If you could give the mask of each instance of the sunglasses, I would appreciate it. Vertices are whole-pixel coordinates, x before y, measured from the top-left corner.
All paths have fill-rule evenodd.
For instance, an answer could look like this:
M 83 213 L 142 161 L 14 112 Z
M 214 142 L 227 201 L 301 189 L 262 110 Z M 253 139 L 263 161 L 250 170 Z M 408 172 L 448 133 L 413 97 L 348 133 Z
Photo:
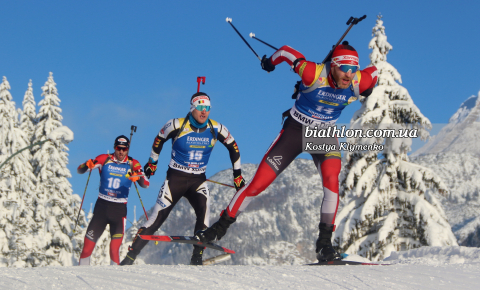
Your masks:
M 120 151 L 127 151 L 130 149 L 127 147 L 123 147 L 117 146 L 116 145 L 115 150 Z
M 196 108 L 196 110 L 201 111 L 206 110 L 206 112 L 209 112 L 211 107 L 206 105 L 198 105 L 194 108 Z
M 346 73 L 348 73 L 350 71 L 352 73 L 356 73 L 359 68 L 359 66 L 352 65 L 340 64 L 332 60 L 332 61 L 335 65 L 339 67 L 340 70 Z

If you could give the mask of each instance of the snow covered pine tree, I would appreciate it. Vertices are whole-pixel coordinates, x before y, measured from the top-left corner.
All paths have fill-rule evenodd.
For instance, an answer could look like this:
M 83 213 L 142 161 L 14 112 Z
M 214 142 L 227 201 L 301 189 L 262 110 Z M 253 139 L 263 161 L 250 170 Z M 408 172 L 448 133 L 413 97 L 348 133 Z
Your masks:
M 26 150 L 14 156 L 1 168 L 0 175 L 0 239 L 2 259 L 1 264 L 8 266 L 12 266 L 20 267 L 31 266 L 31 262 L 30 255 L 32 251 L 32 229 L 36 227 L 32 217 L 33 216 L 32 197 L 35 191 L 35 178 L 31 164 L 31 155 L 30 151 Z M 9 91 L 10 87 L 9 83 L 4 76 L 3 81 L 0 87 L 0 142 L 1 146 L 0 161 L 0 165 L 15 153 L 31 144 L 27 134 L 21 129 L 15 104 Z
M 57 265 L 69 266 L 78 260 L 83 243 L 84 230 L 73 230 L 81 199 L 78 195 L 72 194 L 72 188 L 67 178 L 72 177 L 67 167 L 68 161 L 67 146 L 61 142 L 46 142 L 42 147 L 34 146 L 34 171 L 38 179 L 37 195 L 34 200 L 35 208 L 35 220 L 39 225 L 34 241 L 36 245 L 34 266 Z M 62 117 L 56 84 L 53 79 L 53 73 L 50 72 L 49 78 L 42 88 L 44 99 L 39 102 L 40 107 L 33 142 L 38 142 L 46 139 L 51 132 L 62 125 Z M 79 226 L 87 225 L 82 211 L 80 218 Z
M 447 189 L 439 177 L 427 168 L 409 162 L 407 154 L 410 150 L 411 138 L 388 138 L 368 138 L 348 139 L 348 143 L 365 144 L 384 144 L 383 152 L 368 151 L 360 152 L 345 152 L 345 166 L 340 177 L 341 190 L 346 198 L 346 204 L 337 217 L 338 226 L 335 235 L 335 242 L 340 250 L 346 253 L 355 253 L 374 260 L 381 260 L 386 257 L 393 251 L 405 250 L 425 246 L 436 246 L 457 245 L 456 241 L 441 205 L 428 189 L 433 188 L 443 191 Z M 397 134 L 400 130 L 416 129 L 421 138 L 427 138 L 431 123 L 414 104 L 407 90 L 396 82 L 401 83 L 401 76 L 393 66 L 386 61 L 386 55 L 392 48 L 387 39 L 380 14 L 373 29 L 373 37 L 368 46 L 374 51 L 370 54 L 371 64 L 378 68 L 378 85 L 369 97 L 361 99 L 362 107 L 352 116 L 351 129 L 394 129 Z

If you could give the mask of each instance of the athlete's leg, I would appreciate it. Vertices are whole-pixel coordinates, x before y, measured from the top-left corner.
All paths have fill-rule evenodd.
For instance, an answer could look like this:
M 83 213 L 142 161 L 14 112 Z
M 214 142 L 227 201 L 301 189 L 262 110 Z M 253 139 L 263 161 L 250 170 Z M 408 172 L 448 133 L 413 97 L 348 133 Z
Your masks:
M 210 214 L 209 203 L 210 200 L 209 195 L 209 190 L 206 182 L 206 178 L 204 174 L 198 176 L 192 176 L 192 178 L 189 182 L 189 188 L 185 196 L 193 208 L 195 212 L 196 216 L 196 221 L 195 225 L 194 232 L 195 233 L 200 230 L 206 229 L 209 225 L 209 212 Z M 190 265 L 203 265 L 203 252 L 206 247 L 198 246 L 194 246 L 194 247 L 190 262 Z
M 285 168 L 302 152 L 302 125 L 290 117 L 286 121 L 283 128 L 268 150 L 266 154 L 260 163 L 258 168 L 254 176 L 242 189 L 237 192 L 230 202 L 226 210 L 229 217 L 234 218 L 249 205 L 252 199 L 266 189 Z
M 123 240 L 126 219 L 127 209 L 126 204 L 120 204 L 110 207 L 109 212 L 110 210 L 109 218 L 110 232 L 111 238 L 110 247 L 110 251 L 111 265 L 117 265 L 120 263 L 119 252 L 121 244 Z
M 196 215 L 196 221 L 194 231 L 194 233 L 199 230 L 203 230 L 209 226 L 209 220 L 210 210 L 209 206 L 210 200 L 209 191 L 205 178 L 196 178 L 197 180 L 196 182 L 192 182 L 192 184 L 189 188 L 185 196 L 194 210 Z
M 173 208 L 183 195 L 186 192 L 188 183 L 185 180 L 185 173 L 172 169 L 168 169 L 166 179 L 160 190 L 156 203 L 153 209 L 153 213 L 149 218 L 149 220 L 144 223 L 137 233 L 133 240 L 132 244 L 129 248 L 127 255 L 121 263 L 121 265 L 131 265 L 137 256 L 146 245 L 149 242 L 140 238 L 139 235 L 152 235 L 159 229 L 170 213 Z
M 286 121 L 282 130 L 270 147 L 261 162 L 253 178 L 241 189 L 237 192 L 230 202 L 226 210 L 222 212 L 219 220 L 207 229 L 196 234 L 197 238 L 204 242 L 222 238 L 225 234 L 230 225 L 234 223 L 239 213 L 245 209 L 254 197 L 259 194 L 269 186 L 275 179 L 302 151 L 302 125 L 290 117 Z
M 93 216 L 88 226 L 84 240 L 84 245 L 80 257 L 79 261 L 79 265 L 90 265 L 90 257 L 95 247 L 97 241 L 103 233 L 106 227 L 108 221 L 105 210 L 106 207 L 109 202 L 102 199 L 98 199 L 95 205 L 94 210 Z
M 161 226 L 168 216 L 175 205 L 179 200 L 183 194 L 182 190 L 184 186 L 180 183 L 176 183 L 170 182 L 168 176 L 161 188 L 155 205 L 153 209 L 153 212 L 149 218 L 141 227 L 138 231 L 129 250 L 132 251 L 137 255 L 139 254 L 141 250 L 145 247 L 148 242 L 147 240 L 144 240 L 138 237 L 139 234 L 144 235 L 151 235 L 155 233 Z
M 341 167 L 341 156 L 339 151 L 335 151 L 322 154 L 312 154 L 314 162 L 322 178 L 324 193 L 321 209 L 321 219 L 319 225 L 319 235 L 316 244 L 317 259 L 320 261 L 328 261 L 340 259 L 340 255 L 334 249 L 331 241 L 333 232 L 335 228 L 335 219 L 338 208 L 339 198 L 339 184 L 338 177 Z M 326 142 L 332 142 L 332 140 L 326 140 Z M 333 142 L 338 142 L 335 138 Z
M 318 170 L 322 177 L 323 188 L 324 194 L 321 209 L 321 222 L 332 225 L 334 224 L 339 202 L 339 182 L 338 178 L 341 168 L 341 159 L 340 152 L 336 151 L 334 152 L 330 152 L 326 154 L 312 154 L 313 159 Z

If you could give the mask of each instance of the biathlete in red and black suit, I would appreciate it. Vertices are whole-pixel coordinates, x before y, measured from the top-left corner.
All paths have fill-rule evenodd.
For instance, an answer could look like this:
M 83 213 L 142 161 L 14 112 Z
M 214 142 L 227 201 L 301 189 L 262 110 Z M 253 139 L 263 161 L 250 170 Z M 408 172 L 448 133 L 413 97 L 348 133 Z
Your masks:
M 284 46 L 277 51 L 269 58 L 264 56 L 261 63 L 263 69 L 269 72 L 274 70 L 276 65 L 286 61 L 302 79 L 297 92 L 295 104 L 290 110 L 284 125 L 280 133 L 269 148 L 252 180 L 242 189 L 238 191 L 221 215 L 220 219 L 209 228 L 196 234 L 203 242 L 222 239 L 231 223 L 234 223 L 239 213 L 245 209 L 252 199 L 266 189 L 275 179 L 302 151 L 302 126 L 319 127 L 317 128 L 333 126 L 344 108 L 360 96 L 366 96 L 370 95 L 377 81 L 377 69 L 373 65 L 360 71 L 358 54 L 353 47 L 344 42 L 333 51 L 331 61 L 323 64 L 307 61 L 303 55 L 289 46 Z M 332 247 L 331 239 L 338 207 L 339 197 L 339 184 L 338 177 L 341 167 L 341 155 L 339 151 L 331 151 L 324 154 L 312 154 L 314 164 L 322 177 L 324 195 L 321 210 L 321 218 L 319 226 L 319 237 L 316 243 L 317 260 L 324 261 L 339 259 L 340 255 Z M 338 148 L 338 140 L 332 137 L 321 140 L 328 144 L 335 144 Z
M 196 221 L 194 229 L 194 233 L 209 227 L 209 203 L 210 197 L 205 174 L 210 155 L 217 141 L 223 144 L 229 152 L 233 170 L 234 185 L 237 190 L 246 185 L 241 173 L 240 153 L 234 138 L 224 125 L 213 120 L 209 119 L 211 105 L 209 96 L 201 91 L 191 96 L 190 105 L 190 111 L 186 118 L 177 118 L 169 120 L 163 127 L 155 138 L 149 160 L 144 169 L 147 176 L 153 175 L 156 170 L 159 155 L 166 141 L 172 139 L 172 149 L 171 158 L 166 178 L 161 189 L 149 220 L 145 222 L 139 230 L 126 256 L 122 261 L 120 265 L 132 265 L 137 256 L 149 241 L 138 238 L 138 235 L 152 235 L 159 229 L 181 197 L 185 197 L 194 209 L 196 216 Z M 203 247 L 194 246 L 190 265 L 202 265 Z
M 87 229 L 84 241 L 84 246 L 80 258 L 79 265 L 90 265 L 90 257 L 97 241 L 103 233 L 107 225 L 109 225 L 111 238 L 110 247 L 110 256 L 112 265 L 116 265 L 120 264 L 119 251 L 123 239 L 127 210 L 127 204 L 129 192 L 132 182 L 137 182 L 142 188 L 148 188 L 150 183 L 145 177 L 140 163 L 128 155 L 130 143 L 126 136 L 121 135 L 115 139 L 114 146 L 115 151 L 114 154 L 104 154 L 97 156 L 94 160 L 90 159 L 78 167 L 77 172 L 82 174 L 89 170 L 99 169 L 100 179 L 99 195 L 94 208 L 93 216 Z

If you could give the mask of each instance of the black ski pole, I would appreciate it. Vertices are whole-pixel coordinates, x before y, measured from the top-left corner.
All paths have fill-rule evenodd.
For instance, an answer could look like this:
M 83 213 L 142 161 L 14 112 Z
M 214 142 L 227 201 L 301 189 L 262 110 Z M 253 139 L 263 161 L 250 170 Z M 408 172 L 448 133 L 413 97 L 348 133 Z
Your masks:
M 258 41 L 272 48 L 273 49 L 277 50 L 279 49 L 275 47 L 256 37 L 254 33 L 253 32 L 249 34 L 250 38 L 256 39 Z
M 73 231 L 75 234 L 76 230 L 76 229 L 80 215 L 80 211 L 81 212 L 84 200 L 88 185 L 90 176 L 92 171 L 93 170 L 90 170 L 86 184 L 86 185 L 82 199 L 78 214 Z
M 361 21 L 366 18 L 366 15 L 363 16 L 359 18 L 350 17 L 346 24 L 350 26 L 348 28 L 339 40 L 333 47 L 322 62 L 323 63 L 324 63 L 330 58 L 332 54 L 335 49 L 340 43 L 348 33 L 353 26 L 357 24 Z
M 130 142 L 131 144 L 132 141 L 133 133 L 136 132 L 137 127 L 133 125 L 131 127 Z
M 146 211 L 137 186 L 135 181 L 134 184 L 142 206 L 145 216 L 148 222 L 148 216 Z M 132 141 L 133 133 L 136 132 L 137 127 L 133 125 L 131 126 L 130 143 L 130 148 Z
M 260 61 L 261 61 L 261 59 L 255 51 L 244 38 L 235 27 L 232 23 L 232 19 L 227 17 L 226 19 L 226 23 L 227 21 L 232 27 L 245 43 L 251 50 Z

